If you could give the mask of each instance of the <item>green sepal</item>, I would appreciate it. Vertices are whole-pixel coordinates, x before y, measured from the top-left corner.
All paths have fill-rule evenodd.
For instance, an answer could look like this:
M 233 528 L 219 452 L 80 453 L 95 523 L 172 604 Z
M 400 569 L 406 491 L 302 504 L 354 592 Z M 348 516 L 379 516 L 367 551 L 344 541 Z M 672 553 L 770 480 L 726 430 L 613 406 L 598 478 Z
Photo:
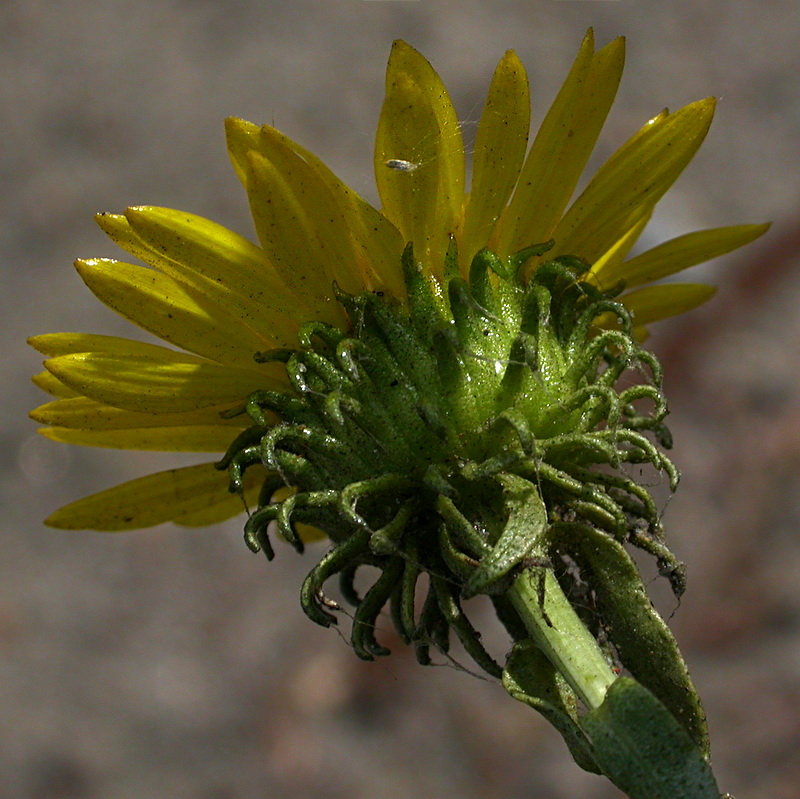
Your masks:
M 419 406 L 435 407 L 435 388 L 439 385 L 437 364 L 431 349 L 421 341 L 415 328 L 404 323 L 400 315 L 374 295 L 364 294 L 357 297 L 342 295 L 338 297 L 359 329 L 360 350 L 357 360 L 364 379 L 359 380 L 355 391 L 364 408 L 369 408 L 369 414 L 383 417 L 382 423 L 386 430 L 397 431 L 393 444 L 393 455 L 402 447 L 405 451 L 409 440 L 425 443 L 408 453 L 406 464 L 434 461 L 441 444 L 418 412 Z
M 459 255 L 457 242 L 454 235 L 451 233 L 447 250 L 445 255 L 444 264 L 444 283 L 446 286 L 450 279 L 461 276 L 459 261 Z
M 369 543 L 370 549 L 375 555 L 394 555 L 398 550 L 398 546 L 405 532 L 405 528 L 411 517 L 415 506 L 413 501 L 407 501 L 400 508 L 394 518 L 381 528 L 371 534 Z
M 567 288 L 576 283 L 580 275 L 587 271 L 587 263 L 581 259 L 573 256 L 559 256 L 552 260 L 544 261 L 537 266 L 533 279 L 541 285 L 546 286 L 556 297 Z
M 535 341 L 536 353 L 536 364 L 539 372 L 535 377 L 542 380 L 548 385 L 560 384 L 566 368 L 565 352 L 551 323 L 552 315 L 551 294 L 542 286 L 532 282 L 527 288 L 523 303 L 519 335 L 523 341 Z
M 372 342 L 377 338 L 402 372 L 403 377 L 420 395 L 424 392 L 436 396 L 434 380 L 437 372 L 437 364 L 429 345 L 420 338 L 420 332 L 427 334 L 426 324 L 431 320 L 425 315 L 431 310 L 423 296 L 424 288 L 420 285 L 418 289 L 419 311 L 422 328 L 413 325 L 409 326 L 403 318 L 374 295 L 368 295 L 365 308 L 364 325 L 361 337 L 368 345 L 368 350 L 373 357 Z M 378 334 L 374 337 L 370 336 L 373 332 Z
M 521 313 L 520 332 L 537 336 L 541 329 L 546 329 L 550 316 L 551 298 L 549 292 L 543 286 L 532 282 L 526 289 L 522 304 Z
M 261 364 L 273 362 L 287 362 L 290 357 L 294 354 L 295 350 L 288 348 L 273 348 L 268 350 L 255 352 L 252 359 L 257 363 Z
M 482 558 L 480 564 L 462 589 L 462 596 L 466 599 L 481 593 L 491 593 L 492 585 L 502 579 L 515 567 L 541 547 L 543 533 L 547 525 L 547 511 L 535 484 L 514 474 L 502 473 L 495 477 L 503 489 L 503 502 L 508 514 L 505 526 L 492 550 Z
M 236 455 L 243 450 L 256 444 L 259 444 L 266 430 L 266 427 L 248 427 L 236 436 L 226 452 L 220 460 L 214 463 L 214 468 L 221 471 L 227 469 Z
M 472 524 L 460 511 L 452 499 L 440 493 L 436 499 L 435 506 L 439 515 L 447 526 L 449 530 L 461 547 L 470 552 L 477 558 L 486 553 L 488 546 Z
M 404 249 L 401 259 L 404 280 L 407 292 L 412 322 L 418 334 L 428 343 L 432 340 L 433 332 L 439 329 L 445 325 L 445 317 L 443 312 L 441 296 L 435 287 L 438 284 L 424 273 L 422 264 L 414 258 L 413 246 L 410 241 Z
M 553 544 L 550 551 L 567 552 L 578 564 L 582 577 L 593 589 L 598 611 L 623 665 L 646 688 L 665 705 L 685 730 L 703 755 L 707 757 L 709 752 L 709 738 L 702 704 L 672 633 L 652 605 L 635 564 L 622 545 L 606 534 L 589 526 L 571 523 L 557 523 L 551 528 Z
M 519 333 L 511 345 L 508 358 L 508 364 L 504 371 L 497 395 L 496 404 L 499 408 L 506 408 L 519 398 L 523 391 L 523 387 L 535 377 L 538 366 L 538 340 L 536 336 L 523 333 Z
M 298 340 L 302 348 L 307 349 L 312 349 L 314 345 L 314 339 L 317 338 L 332 350 L 345 338 L 345 334 L 341 330 L 326 323 L 312 320 L 301 325 L 298 331 Z M 335 288 L 337 292 L 341 293 L 337 285 Z
M 506 260 L 507 261 L 508 269 L 512 276 L 517 276 L 520 270 L 530 258 L 540 256 L 551 250 L 556 241 L 552 239 L 545 242 L 526 247 L 509 256 Z
M 448 295 L 453 319 L 460 343 L 473 353 L 483 348 L 486 337 L 483 331 L 488 328 L 494 332 L 495 320 L 491 320 L 487 311 L 478 303 L 466 282 L 460 278 L 455 278 L 448 284 Z
M 581 726 L 591 742 L 593 755 L 605 775 L 631 799 L 720 799 L 720 792 L 708 762 L 669 710 L 649 691 L 635 680 L 621 676 L 609 689 L 601 706 L 585 715 L 580 720 Z
M 502 675 L 503 686 L 511 697 L 535 709 L 549 721 L 563 737 L 575 762 L 584 770 L 594 773 L 602 773 L 592 753 L 592 747 L 578 723 L 577 699 L 571 688 L 531 640 L 524 640 L 515 645 L 509 657 Z
M 447 524 L 441 523 L 439 531 L 439 543 L 440 553 L 446 566 L 457 579 L 463 583 L 467 581 L 478 565 L 479 561 L 462 552 L 455 546 L 451 536 L 451 531 Z
M 468 282 L 473 296 L 478 305 L 495 318 L 502 318 L 506 324 L 513 323 L 515 299 L 515 293 L 519 290 L 508 280 L 499 280 L 491 274 L 500 263 L 501 273 L 504 269 L 498 256 L 485 249 L 476 253 L 470 265 Z
M 456 331 L 450 327 L 438 331 L 434 336 L 432 346 L 436 353 L 437 361 L 437 375 L 441 385 L 444 396 L 451 397 L 458 395 L 460 397 L 465 378 L 465 363 L 459 344 Z
M 499 383 L 497 367 L 507 358 L 509 342 L 508 332 L 499 320 L 479 304 L 473 292 L 463 279 L 455 278 L 448 284 L 448 293 L 453 323 L 446 331 L 450 336 L 454 353 L 459 359 L 465 374 L 461 374 L 461 384 L 457 389 L 457 405 L 462 409 L 470 427 L 476 428 L 491 414 L 494 387 Z
M 483 285 L 488 283 L 488 276 L 490 271 L 505 279 L 509 278 L 507 266 L 501 258 L 493 252 L 484 247 L 475 254 L 470 265 L 469 276 L 469 282 L 473 289 L 477 291 L 482 290 Z

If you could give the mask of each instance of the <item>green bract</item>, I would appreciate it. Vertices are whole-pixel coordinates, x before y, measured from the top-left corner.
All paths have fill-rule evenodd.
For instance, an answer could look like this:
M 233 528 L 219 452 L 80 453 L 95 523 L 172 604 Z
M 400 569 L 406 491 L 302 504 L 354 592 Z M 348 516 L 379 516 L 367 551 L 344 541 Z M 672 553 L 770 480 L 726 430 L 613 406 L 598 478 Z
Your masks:
M 386 651 L 374 639 L 375 618 L 387 602 L 401 638 L 416 643 L 420 659 L 426 663 L 431 642 L 445 650 L 451 626 L 478 663 L 493 675 L 502 671 L 482 647 L 461 606 L 461 600 L 483 592 L 504 605 L 503 595 L 526 565 L 552 569 L 576 587 L 581 577 L 567 567 L 576 565 L 580 549 L 558 530 L 583 524 L 617 542 L 629 542 L 655 555 L 677 594 L 683 591 L 683 569 L 663 543 L 658 508 L 648 490 L 627 474 L 631 464 L 651 464 L 676 488 L 678 472 L 657 444 L 669 446 L 659 364 L 636 341 L 627 309 L 583 280 L 587 265 L 566 256 L 542 263 L 526 282 L 524 264 L 553 246 L 548 241 L 503 260 L 485 249 L 474 257 L 468 283 L 458 274 L 455 247 L 451 247 L 442 291 L 424 275 L 409 246 L 402 257 L 409 307 L 378 294 L 337 295 L 353 324 L 348 334 L 317 322 L 301 330 L 301 349 L 263 352 L 261 360 L 284 362 L 293 392 L 254 392 L 244 408 L 254 424 L 236 440 L 219 466 L 230 470 L 233 491 L 241 491 L 247 468 L 264 464 L 271 473 L 262 490 L 259 505 L 246 524 L 247 544 L 272 556 L 266 528 L 274 520 L 283 537 L 303 549 L 294 521 L 319 527 L 336 545 L 308 577 L 302 593 L 304 609 L 312 619 L 327 626 L 334 619 L 322 591 L 325 580 L 339 573 L 346 596 L 356 600 L 353 649 L 366 660 Z M 363 564 L 380 568 L 381 574 L 364 597 L 355 599 L 351 581 Z M 414 608 L 416 584 L 422 573 L 429 576 L 428 596 L 419 619 Z M 599 330 L 592 322 L 605 312 L 618 318 L 618 330 Z M 273 499 L 284 484 L 297 488 L 290 497 Z M 626 388 L 616 387 L 624 373 Z M 503 605 L 501 617 L 512 615 Z

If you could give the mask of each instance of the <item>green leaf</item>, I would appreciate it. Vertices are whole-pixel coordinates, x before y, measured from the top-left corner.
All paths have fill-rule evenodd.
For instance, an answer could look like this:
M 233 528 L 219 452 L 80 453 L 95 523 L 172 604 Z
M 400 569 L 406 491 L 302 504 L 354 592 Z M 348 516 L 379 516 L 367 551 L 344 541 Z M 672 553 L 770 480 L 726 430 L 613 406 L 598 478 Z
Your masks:
M 499 474 L 497 480 L 501 483 L 503 491 L 503 501 L 508 513 L 507 523 L 490 553 L 482 558 L 480 564 L 462 590 L 462 597 L 468 598 L 487 591 L 491 584 L 505 576 L 525 558 L 530 556 L 536 548 L 540 545 L 542 534 L 547 524 L 547 510 L 535 485 L 526 479 L 510 474 Z
M 646 689 L 630 677 L 620 677 L 610 688 L 602 705 L 581 718 L 581 726 L 593 744 L 593 753 L 604 774 L 632 799 L 719 799 L 720 793 L 708 762 L 667 708 Z
M 672 713 L 705 756 L 709 751 L 707 727 L 702 705 L 672 633 L 652 605 L 635 565 L 622 545 L 603 533 L 587 525 L 557 525 L 558 544 L 578 562 L 582 577 L 594 591 L 599 613 L 623 664 L 641 684 L 651 691 Z
M 502 678 L 503 686 L 513 698 L 530 706 L 543 715 L 558 731 L 563 737 L 576 763 L 585 770 L 594 773 L 602 773 L 593 755 L 590 744 L 578 723 L 576 695 L 532 641 L 526 640 L 515 645 L 508 659 Z

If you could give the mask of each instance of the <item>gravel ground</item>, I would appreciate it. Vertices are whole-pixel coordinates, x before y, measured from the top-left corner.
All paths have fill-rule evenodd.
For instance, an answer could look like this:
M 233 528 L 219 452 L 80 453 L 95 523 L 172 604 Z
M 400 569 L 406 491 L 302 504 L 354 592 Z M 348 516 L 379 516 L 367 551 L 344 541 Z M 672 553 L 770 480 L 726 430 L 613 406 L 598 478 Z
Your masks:
M 629 37 L 627 74 L 598 151 L 599 161 L 654 112 L 714 93 L 721 101 L 715 125 L 699 157 L 661 207 L 650 234 L 653 241 L 705 226 L 774 219 L 770 237 L 736 257 L 696 271 L 723 284 L 717 301 L 687 321 L 664 324 L 652 344 L 667 363 L 676 447 L 685 480 L 665 515 L 675 549 L 690 565 L 690 587 L 679 609 L 655 586 L 707 704 L 719 783 L 739 799 L 792 799 L 800 794 L 800 376 L 798 136 L 800 132 L 797 5 L 791 2 L 510 0 L 344 0 L 277 2 L 266 0 L 81 0 L 60 4 L 34 0 L 0 2 L 0 100 L 4 121 L 0 191 L 3 303 L 2 553 L 0 576 L 0 795 L 6 799 L 237 799 L 241 797 L 348 799 L 453 796 L 463 799 L 603 799 L 620 793 L 571 764 L 557 735 L 531 711 L 510 701 L 498 686 L 449 667 L 422 670 L 396 640 L 392 657 L 375 664 L 359 663 L 336 633 L 314 627 L 300 612 L 296 590 L 309 564 L 285 549 L 272 564 L 250 554 L 241 543 L 240 522 L 197 532 L 167 527 L 121 536 L 50 531 L 39 520 L 61 503 L 125 479 L 174 464 L 176 458 L 64 448 L 38 437 L 24 413 L 43 399 L 28 380 L 41 360 L 23 345 L 26 335 L 66 329 L 129 335 L 133 330 L 94 300 L 69 265 L 73 257 L 117 254 L 90 220 L 94 212 L 145 203 L 183 208 L 251 234 L 246 205 L 224 152 L 221 121 L 226 114 L 272 123 L 320 155 L 357 190 L 372 200 L 371 147 L 391 39 L 404 38 L 427 54 L 451 90 L 466 131 L 474 129 L 494 64 L 508 47 L 516 49 L 532 76 L 537 120 L 555 93 L 589 24 L 602 44 L 620 33 Z

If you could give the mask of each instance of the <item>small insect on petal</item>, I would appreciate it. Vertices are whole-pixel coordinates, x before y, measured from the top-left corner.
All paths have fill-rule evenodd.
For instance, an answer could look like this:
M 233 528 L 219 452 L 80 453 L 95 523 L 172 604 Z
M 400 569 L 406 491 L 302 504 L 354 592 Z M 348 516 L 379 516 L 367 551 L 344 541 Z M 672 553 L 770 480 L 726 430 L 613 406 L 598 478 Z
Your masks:
M 388 168 L 404 172 L 414 172 L 419 166 L 419 164 L 400 159 L 390 159 L 385 162 L 385 164 Z

